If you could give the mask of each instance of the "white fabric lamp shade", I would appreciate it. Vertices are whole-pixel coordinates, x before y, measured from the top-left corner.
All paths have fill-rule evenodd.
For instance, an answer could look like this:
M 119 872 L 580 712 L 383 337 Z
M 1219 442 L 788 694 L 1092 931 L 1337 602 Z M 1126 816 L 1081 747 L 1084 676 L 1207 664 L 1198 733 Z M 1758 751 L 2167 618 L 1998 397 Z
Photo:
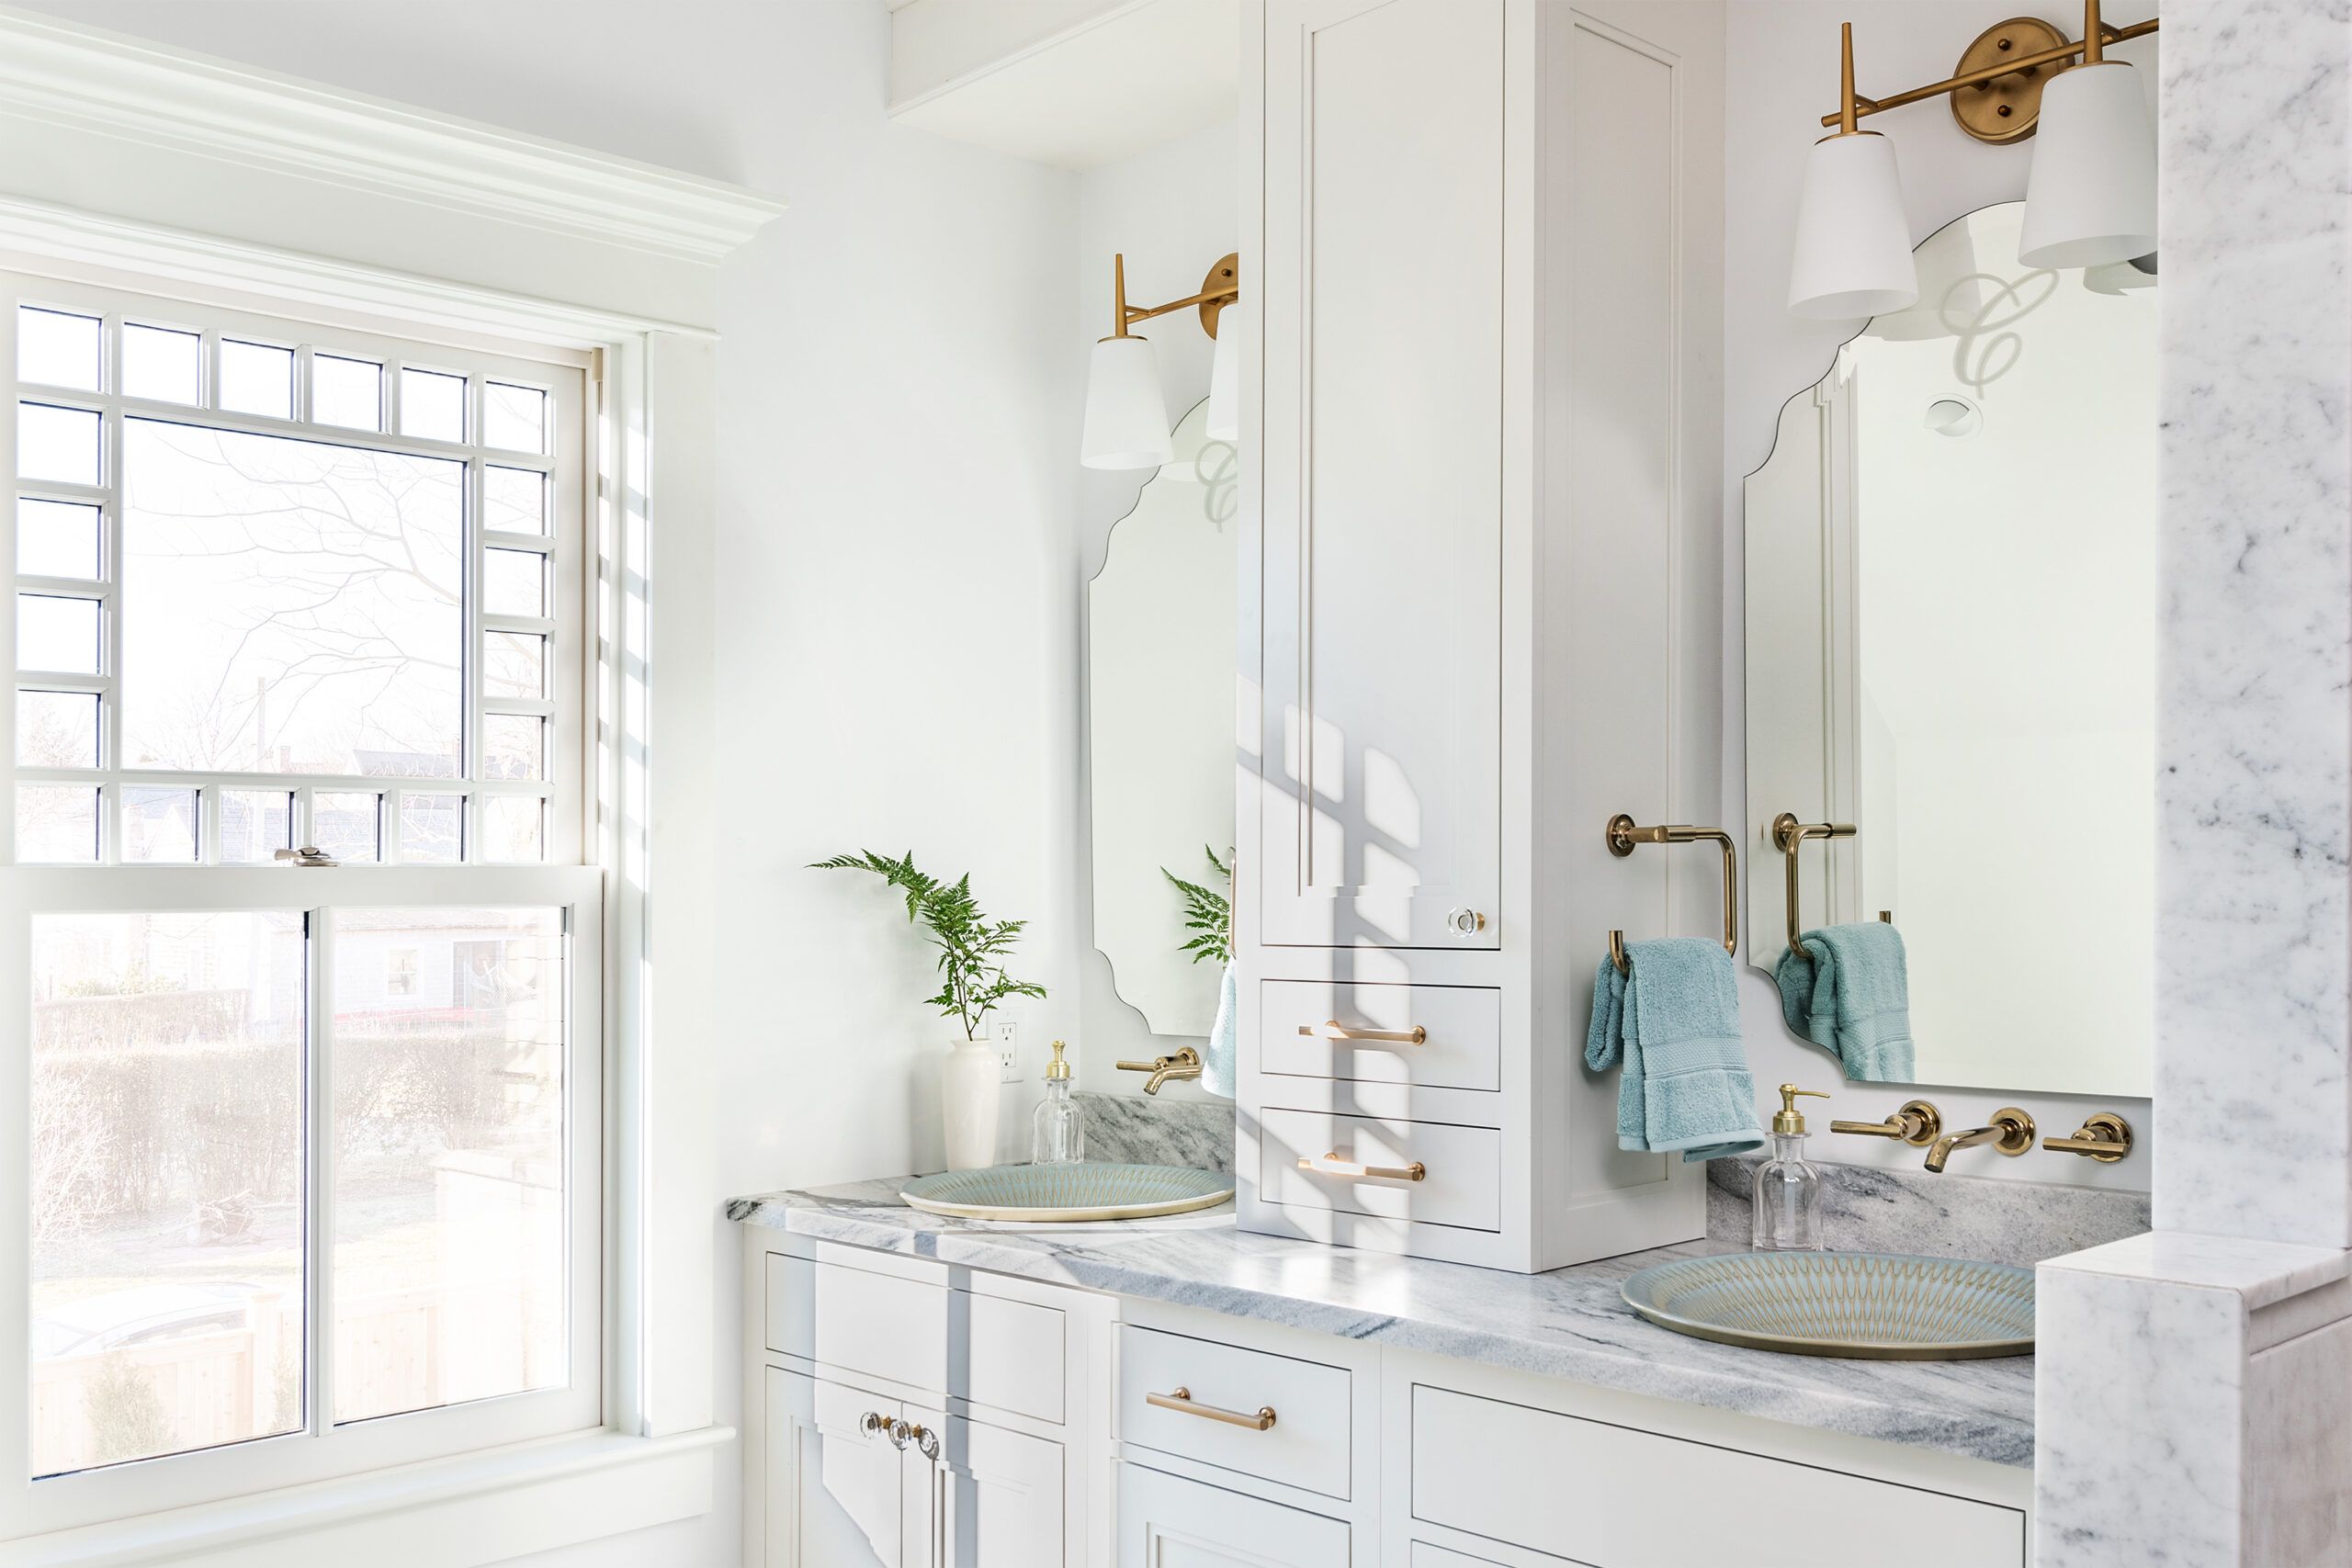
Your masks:
M 2131 260 L 2156 250 L 2156 179 L 2154 141 L 2138 72 L 2126 62 L 2108 61 L 2066 69 L 2048 83 L 2042 92 L 2020 238 L 2019 262 L 2033 268 L 2077 268 Z
M 1220 320 L 1220 331 L 1216 339 L 1209 384 L 1209 404 L 1204 430 L 1209 439 L 1230 442 L 1238 439 L 1238 378 L 1237 325 L 1230 316 Z
M 1788 301 L 1791 313 L 1813 319 L 1859 319 L 1905 307 L 1917 300 L 1917 275 L 1894 149 L 1887 138 L 1870 131 L 1826 137 L 1811 150 L 1801 187 Z
M 1106 469 L 1132 469 L 1159 467 L 1173 458 L 1170 430 L 1154 355 L 1148 340 L 1137 335 L 1100 339 L 1093 350 L 1085 408 L 1080 460 L 1084 467 Z

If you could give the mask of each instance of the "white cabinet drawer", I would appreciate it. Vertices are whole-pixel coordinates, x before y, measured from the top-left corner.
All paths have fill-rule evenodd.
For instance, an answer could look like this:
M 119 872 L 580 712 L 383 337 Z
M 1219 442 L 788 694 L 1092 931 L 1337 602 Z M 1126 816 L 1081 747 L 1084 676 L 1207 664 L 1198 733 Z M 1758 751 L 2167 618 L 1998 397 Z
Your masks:
M 1125 1324 L 1121 1327 L 1116 1435 L 1126 1442 L 1344 1500 L 1350 1495 L 1351 1378 L 1348 1369 Z M 1249 1416 L 1272 1407 L 1275 1420 L 1263 1431 L 1218 1420 L 1205 1415 L 1150 1404 L 1149 1395 L 1174 1396 L 1181 1388 L 1193 1404 Z
M 771 1252 L 767 1257 L 767 1348 L 933 1392 L 947 1392 L 948 1292 L 944 1285 Z
M 1267 1108 L 1260 1111 L 1260 1191 L 1265 1201 L 1487 1231 L 1499 1228 L 1501 1135 L 1496 1129 Z M 1419 1180 L 1390 1177 L 1361 1177 L 1298 1167 L 1299 1158 L 1321 1160 L 1327 1156 L 1354 1165 L 1404 1170 L 1418 1163 L 1424 1171 Z
M 1348 1568 L 1361 1561 L 1351 1555 L 1351 1529 L 1346 1523 L 1130 1463 L 1119 1465 L 1117 1508 L 1118 1568 Z
M 1885 1542 L 1899 1540 L 1905 1568 L 2017 1568 L 2026 1561 L 2024 1514 L 2015 1509 L 1418 1384 L 1411 1390 L 1411 1511 L 1416 1519 L 1610 1568 L 1688 1568 L 1694 1563 L 1735 1562 L 1763 1568 L 1816 1568 L 1888 1561 Z
M 1055 1423 L 1066 1421 L 1066 1314 L 1052 1307 L 840 1263 L 766 1253 L 765 1347 L 836 1371 L 859 1373 Z
M 978 1404 L 1058 1424 L 1065 1421 L 1066 1314 L 1055 1308 L 990 1294 L 952 1290 L 948 1293 L 950 1325 L 947 1392 Z
M 1493 1091 L 1499 1089 L 1500 991 L 1487 987 L 1267 979 L 1260 987 L 1261 1071 L 1288 1076 Z M 1365 1039 L 1363 1034 L 1411 1035 L 1419 1031 L 1419 1041 Z

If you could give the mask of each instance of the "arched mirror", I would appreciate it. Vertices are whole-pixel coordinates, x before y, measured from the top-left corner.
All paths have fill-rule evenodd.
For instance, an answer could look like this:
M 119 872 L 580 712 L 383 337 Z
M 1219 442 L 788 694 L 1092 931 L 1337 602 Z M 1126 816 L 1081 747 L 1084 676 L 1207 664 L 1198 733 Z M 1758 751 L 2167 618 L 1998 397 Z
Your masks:
M 1852 836 L 1807 840 L 1795 862 L 1800 930 L 1890 916 L 1905 939 L 1917 1082 L 2141 1097 L 2151 1091 L 2157 582 L 2156 281 L 2154 259 L 2084 269 L 2028 269 L 2017 262 L 2022 203 L 1979 209 L 1917 247 L 1918 303 L 1878 319 L 1840 349 L 1827 375 L 1784 406 L 1772 455 L 1745 485 L 1749 960 L 1770 970 L 1788 945 L 1787 858 L 1768 838 L 1776 815 L 1853 827 Z

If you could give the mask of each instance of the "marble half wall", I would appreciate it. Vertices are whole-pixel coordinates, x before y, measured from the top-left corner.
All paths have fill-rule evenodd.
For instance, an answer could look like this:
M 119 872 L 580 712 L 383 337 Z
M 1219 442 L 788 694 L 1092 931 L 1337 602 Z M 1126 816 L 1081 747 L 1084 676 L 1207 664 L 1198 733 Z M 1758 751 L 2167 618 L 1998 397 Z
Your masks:
M 2035 1560 L 2039 1568 L 2341 1568 L 2352 1553 L 2352 0 L 2171 0 L 2164 8 L 2160 133 L 2161 558 L 2154 1233 L 2041 1264 L 2039 1272 Z

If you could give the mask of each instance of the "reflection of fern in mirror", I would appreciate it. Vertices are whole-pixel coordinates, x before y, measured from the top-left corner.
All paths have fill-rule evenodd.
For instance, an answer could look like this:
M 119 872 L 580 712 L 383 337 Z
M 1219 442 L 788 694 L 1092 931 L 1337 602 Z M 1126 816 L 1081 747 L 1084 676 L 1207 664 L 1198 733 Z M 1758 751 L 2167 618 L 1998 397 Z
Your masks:
M 1204 854 L 1228 891 L 1223 894 L 1204 886 L 1187 881 L 1162 867 L 1163 876 L 1180 891 L 1185 904 L 1184 928 L 1196 933 L 1179 949 L 1193 953 L 1193 963 L 1213 960 L 1222 964 L 1233 962 L 1230 901 L 1231 868 L 1204 845 Z
M 928 926 L 932 941 L 941 951 L 938 966 L 944 979 L 943 989 L 926 1002 L 959 1022 L 967 1040 L 977 1040 L 981 1021 L 1001 1002 L 1012 996 L 1046 998 L 1043 986 L 1012 979 L 1003 965 L 1026 922 L 1019 920 L 989 921 L 978 908 L 969 890 L 968 873 L 951 886 L 916 869 L 910 852 L 896 860 L 865 851 L 813 863 L 817 869 L 857 869 L 873 873 L 906 895 L 909 919 Z

